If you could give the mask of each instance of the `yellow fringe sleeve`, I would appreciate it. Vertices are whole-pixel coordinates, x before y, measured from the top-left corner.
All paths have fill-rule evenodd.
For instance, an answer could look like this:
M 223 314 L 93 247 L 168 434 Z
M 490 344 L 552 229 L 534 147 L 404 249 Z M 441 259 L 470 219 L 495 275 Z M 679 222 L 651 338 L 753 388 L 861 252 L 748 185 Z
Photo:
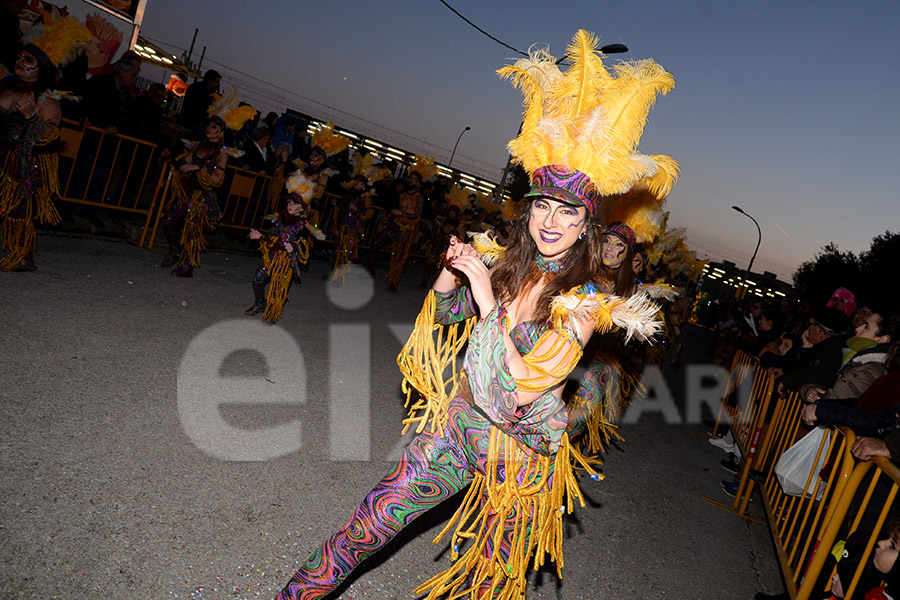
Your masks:
M 409 415 L 403 422 L 403 434 L 414 424 L 416 433 L 421 433 L 430 422 L 430 432 L 441 431 L 447 423 L 449 402 L 456 394 L 458 388 L 456 356 L 468 339 L 476 320 L 472 318 L 465 322 L 445 326 L 435 323 L 436 296 L 432 289 L 427 296 L 410 337 L 398 356 L 397 361 L 403 376 L 402 389 L 406 396 L 406 406 Z M 449 366 L 450 370 L 449 378 L 444 377 Z M 418 397 L 412 397 L 415 390 Z

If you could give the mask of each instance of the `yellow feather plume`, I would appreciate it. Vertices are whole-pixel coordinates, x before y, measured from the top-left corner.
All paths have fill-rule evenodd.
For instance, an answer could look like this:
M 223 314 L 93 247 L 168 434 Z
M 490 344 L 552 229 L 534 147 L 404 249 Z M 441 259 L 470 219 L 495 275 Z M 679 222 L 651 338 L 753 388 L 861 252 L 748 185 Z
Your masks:
M 390 170 L 384 167 L 373 164 L 373 158 L 371 154 L 364 154 L 357 152 L 351 157 L 352 173 L 353 177 L 363 176 L 368 183 L 374 183 L 380 181 L 391 174 Z M 348 188 L 353 185 L 352 180 L 342 183 L 343 186 Z
M 599 38 L 580 29 L 567 50 L 572 65 L 563 75 L 556 66 L 556 59 L 544 50 L 533 52 L 529 57 L 497 71 L 501 78 L 508 79 L 524 93 L 525 110 L 521 134 L 508 145 L 512 154 L 530 174 L 541 167 L 554 164 L 580 171 L 588 175 L 603 195 L 621 194 L 642 183 L 659 198 L 668 193 L 677 175 L 677 163 L 667 156 L 648 156 L 636 153 L 649 111 L 659 94 L 665 94 L 674 87 L 674 78 L 657 63 L 649 59 L 616 65 L 613 75 L 605 68 L 598 48 Z
M 341 152 L 350 146 L 350 139 L 346 136 L 334 133 L 334 124 L 330 122 L 317 130 L 312 136 L 313 145 L 321 147 L 325 152 L 328 157 Z
M 285 187 L 288 192 L 298 194 L 306 203 L 310 202 L 315 192 L 316 184 L 303 173 L 302 169 L 294 172 L 285 183 Z
M 243 105 L 230 110 L 224 115 L 223 119 L 227 127 L 233 130 L 240 130 L 246 122 L 254 118 L 258 112 L 249 105 Z
M 436 175 L 438 171 L 437 167 L 434 163 L 434 157 L 426 158 L 420 155 L 416 155 L 413 162 L 410 166 L 409 171 L 411 173 L 416 173 L 420 175 L 422 182 Z
M 93 40 L 93 33 L 73 17 L 63 17 L 45 25 L 42 35 L 33 43 L 46 54 L 48 58 L 55 66 L 60 67 L 69 63 L 79 55 L 85 46 Z M 50 14 L 45 12 L 45 18 Z
M 471 243 L 482 261 L 487 267 L 491 267 L 502 258 L 506 250 L 506 248 L 498 243 L 492 236 L 487 233 L 470 233 Z
M 454 185 L 445 193 L 445 198 L 449 205 L 458 207 L 461 211 L 469 207 L 469 190 L 466 188 L 458 185 Z

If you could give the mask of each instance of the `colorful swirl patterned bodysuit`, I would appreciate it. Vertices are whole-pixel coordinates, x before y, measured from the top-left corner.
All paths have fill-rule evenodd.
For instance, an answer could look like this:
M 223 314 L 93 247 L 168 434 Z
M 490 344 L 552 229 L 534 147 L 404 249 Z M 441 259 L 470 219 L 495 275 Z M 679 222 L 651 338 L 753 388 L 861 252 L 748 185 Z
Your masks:
M 548 390 L 532 404 L 521 407 L 515 405 L 516 383 L 508 371 L 502 335 L 506 326 L 503 308 L 496 307 L 473 329 L 465 359 L 465 376 L 469 382 L 460 386 L 461 393 L 450 402 L 447 424 L 442 431 L 424 432 L 413 440 L 398 463 L 364 499 L 349 522 L 323 544 L 295 574 L 278 596 L 278 600 L 309 600 L 323 597 L 333 590 L 366 558 L 381 548 L 414 519 L 468 486 L 476 476 L 490 471 L 502 479 L 506 479 L 505 464 L 488 464 L 487 459 L 494 431 L 500 427 L 527 453 L 550 455 L 556 452 L 565 430 L 567 413 L 564 403 Z M 436 321 L 445 324 L 460 322 L 475 314 L 475 306 L 469 290 L 464 288 L 437 296 Z M 524 322 L 513 328 L 510 334 L 518 351 L 524 355 L 532 348 L 547 328 Z M 512 535 L 472 540 L 485 556 L 499 555 L 502 561 L 509 556 Z M 478 588 L 466 594 L 478 598 L 496 596 L 512 578 L 498 572 L 492 580 L 480 580 Z M 525 521 L 529 531 L 533 514 L 520 514 L 516 511 L 507 515 L 506 522 Z M 553 472 L 543 474 L 544 485 L 551 486 Z M 516 477 L 521 482 L 527 475 L 521 470 Z M 435 586 L 430 597 L 443 592 Z M 497 588 L 492 594 L 489 590 L 492 582 Z

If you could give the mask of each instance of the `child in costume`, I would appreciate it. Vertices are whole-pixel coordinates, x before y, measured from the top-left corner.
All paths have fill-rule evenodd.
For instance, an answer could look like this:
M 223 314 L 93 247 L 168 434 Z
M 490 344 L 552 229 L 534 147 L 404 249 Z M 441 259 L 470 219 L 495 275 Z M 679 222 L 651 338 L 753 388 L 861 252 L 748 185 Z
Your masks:
M 177 266 L 170 273 L 178 277 L 192 277 L 194 268 L 198 266 L 200 254 L 206 247 L 205 232 L 215 228 L 222 215 L 218 202 L 217 193 L 225 178 L 228 156 L 239 157 L 242 153 L 225 147 L 223 143 L 226 127 L 238 131 L 245 122 L 255 116 L 256 111 L 249 106 L 239 106 L 236 90 L 232 87 L 214 101 L 209 110 L 211 114 L 206 129 L 206 139 L 192 147 L 177 165 L 172 165 L 172 192 L 167 205 L 163 210 L 162 227 L 168 246 L 168 253 L 161 263 L 161 267 Z
M 34 257 L 36 244 L 35 218 L 41 223 L 54 225 L 59 222 L 59 215 L 53 203 L 59 194 L 58 160 L 61 111 L 59 101 L 64 93 L 49 89 L 56 81 L 58 66 L 75 58 L 93 37 L 87 29 L 70 16 L 46 25 L 40 38 L 22 48 L 15 64 L 14 73 L 0 82 L 0 220 L 0 241 L 8 254 L 0 260 L 0 271 L 35 271 Z
M 307 263 L 310 249 L 308 237 L 313 236 L 324 240 L 324 235 L 308 223 L 309 202 L 314 192 L 314 184 L 301 173 L 297 171 L 286 184 L 289 192 L 285 209 L 273 216 L 274 224 L 266 233 L 252 228 L 248 237 L 253 240 L 259 240 L 263 261 L 253 280 L 254 304 L 244 312 L 247 316 L 253 316 L 264 311 L 263 319 L 275 324 L 281 317 L 291 283 L 300 266 Z
M 575 461 L 599 478 L 568 441 L 568 411 L 560 397 L 564 381 L 577 362 L 592 330 L 605 331 L 618 324 L 631 334 L 650 338 L 657 330 L 656 307 L 639 294 L 627 301 L 598 292 L 592 282 L 599 268 L 600 239 L 594 221 L 601 196 L 623 192 L 644 178 L 671 180 L 650 157 L 632 155 L 655 95 L 672 87 L 673 78 L 655 63 L 643 62 L 640 68 L 622 67 L 616 79 L 605 70 L 596 50 L 598 39 L 580 30 L 569 50 L 570 60 L 587 68 L 560 73 L 555 58 L 545 51 L 500 71 L 526 89 L 528 108 L 520 137 L 509 145 L 533 180 L 506 249 L 485 238 L 470 246 L 452 236 L 442 269 L 398 361 L 406 379 L 404 389 L 418 391 L 418 399 L 409 398 L 411 416 L 405 422 L 419 433 L 397 464 L 365 498 L 350 521 L 309 558 L 278 595 L 279 600 L 322 598 L 336 588 L 361 561 L 382 547 L 416 517 L 470 485 L 469 492 L 444 533 L 452 530 L 452 566 L 413 591 L 429 597 L 520 599 L 525 595 L 525 575 L 533 556 L 535 568 L 543 564 L 545 555 L 562 564 L 562 517 L 576 499 L 584 504 L 571 465 Z M 538 124 L 544 110 L 562 132 L 584 122 L 585 112 L 595 113 L 606 123 L 567 142 Z M 542 84 L 571 86 L 588 78 L 595 84 L 579 92 L 580 103 L 549 91 Z M 621 162 L 609 161 L 610 153 L 594 151 L 615 138 Z M 463 371 L 456 373 L 454 356 L 468 339 Z M 633 83 L 626 102 L 611 82 Z M 606 136 L 609 127 L 617 128 L 624 136 Z M 536 68 L 553 77 L 531 77 Z M 454 373 L 449 382 L 443 379 L 447 367 Z

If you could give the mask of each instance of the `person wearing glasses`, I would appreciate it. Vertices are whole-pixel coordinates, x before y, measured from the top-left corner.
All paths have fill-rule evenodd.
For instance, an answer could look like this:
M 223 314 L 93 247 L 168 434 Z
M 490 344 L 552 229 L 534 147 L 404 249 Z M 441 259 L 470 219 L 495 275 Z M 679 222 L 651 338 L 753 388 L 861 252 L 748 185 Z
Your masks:
M 780 379 L 778 386 L 779 393 L 790 391 L 800 391 L 804 385 L 815 384 L 827 388 L 833 385 L 841 365 L 848 324 L 846 315 L 840 311 L 832 308 L 827 308 L 813 315 L 801 337 L 802 346 L 790 368 Z

